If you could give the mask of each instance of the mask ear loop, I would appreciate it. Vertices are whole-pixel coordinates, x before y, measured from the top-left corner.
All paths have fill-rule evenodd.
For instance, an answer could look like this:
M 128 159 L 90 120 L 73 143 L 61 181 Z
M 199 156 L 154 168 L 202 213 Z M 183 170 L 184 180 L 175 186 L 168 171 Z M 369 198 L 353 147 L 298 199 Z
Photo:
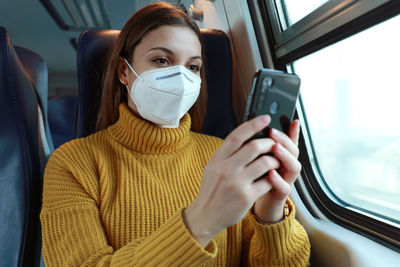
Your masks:
M 138 79 L 141 79 L 138 74 L 137 74 L 133 68 L 129 63 L 125 57 L 124 59 L 126 63 L 130 69 L 136 76 Z
M 141 80 L 141 79 L 138 74 L 137 74 L 133 68 L 129 63 L 126 58 L 124 58 L 125 62 L 133 73 L 135 74 L 137 78 Z M 132 96 L 130 91 L 131 91 L 126 84 L 125 86 L 131 99 L 135 102 L 133 96 Z

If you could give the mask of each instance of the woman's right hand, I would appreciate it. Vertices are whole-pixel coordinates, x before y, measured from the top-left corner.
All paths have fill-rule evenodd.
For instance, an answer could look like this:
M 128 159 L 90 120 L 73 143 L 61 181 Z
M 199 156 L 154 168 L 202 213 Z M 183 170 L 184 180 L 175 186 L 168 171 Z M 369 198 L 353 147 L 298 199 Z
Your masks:
M 189 230 L 197 241 L 204 247 L 221 231 L 238 222 L 243 218 L 259 197 L 270 191 L 272 187 L 267 181 L 267 179 L 257 179 L 268 171 L 280 168 L 280 163 L 274 156 L 264 155 L 269 152 L 275 143 L 271 138 L 255 139 L 247 143 L 245 142 L 259 131 L 263 129 L 269 125 L 271 118 L 267 115 L 263 115 L 255 118 L 244 123 L 235 129 L 224 141 L 221 146 L 212 157 L 206 166 L 203 173 L 202 182 L 198 195 L 191 205 L 184 210 L 183 214 L 185 222 Z

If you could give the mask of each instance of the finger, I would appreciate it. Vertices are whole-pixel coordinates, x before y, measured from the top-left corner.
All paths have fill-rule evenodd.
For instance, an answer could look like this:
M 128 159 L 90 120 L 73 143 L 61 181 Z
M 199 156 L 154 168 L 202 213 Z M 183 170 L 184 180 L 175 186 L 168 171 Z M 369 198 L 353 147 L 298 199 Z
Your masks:
M 267 179 L 266 179 L 271 185 L 274 191 L 274 195 L 277 200 L 283 200 L 287 198 L 290 193 L 291 189 L 291 185 L 284 180 L 279 174 L 276 170 L 271 170 L 268 175 Z
M 252 187 L 252 196 L 254 196 L 254 201 L 256 200 L 267 193 L 274 188 L 273 187 L 268 181 L 266 178 L 265 178 L 258 180 L 251 185 Z
M 297 145 L 295 144 L 291 138 L 282 132 L 276 129 L 272 128 L 270 131 L 270 137 L 275 141 L 283 146 L 293 155 L 297 158 L 299 154 L 299 150 Z M 292 128 L 292 124 L 291 127 L 289 128 Z M 296 127 L 295 125 L 294 128 Z
M 269 171 L 273 169 L 278 169 L 280 166 L 280 162 L 274 157 L 266 155 L 263 155 L 254 161 L 246 167 L 243 173 L 243 177 L 247 177 L 248 180 L 253 181 L 264 175 Z
M 255 139 L 249 142 L 243 146 L 232 155 L 229 161 L 232 162 L 233 166 L 243 166 L 243 167 L 247 165 L 253 161 L 258 157 L 263 154 L 266 154 L 271 151 L 272 148 L 275 143 L 276 142 L 269 138 L 262 138 L 258 139 Z
M 296 179 L 300 172 L 302 167 L 300 163 L 294 155 L 292 154 L 284 147 L 281 144 L 277 143 L 273 148 L 272 150 L 275 156 L 281 163 L 281 168 L 285 169 L 284 170 L 284 173 L 280 173 L 286 181 L 287 182 L 291 184 Z
M 229 157 L 242 146 L 245 142 L 259 131 L 260 131 L 268 126 L 271 120 L 270 116 L 266 115 L 262 115 L 245 122 L 238 127 L 228 135 L 218 151 L 217 151 L 215 155 L 216 157 L 225 158 Z
M 288 132 L 289 137 L 297 147 L 298 145 L 298 143 L 300 131 L 300 123 L 298 119 L 295 119 L 291 124 L 289 128 L 289 134 Z

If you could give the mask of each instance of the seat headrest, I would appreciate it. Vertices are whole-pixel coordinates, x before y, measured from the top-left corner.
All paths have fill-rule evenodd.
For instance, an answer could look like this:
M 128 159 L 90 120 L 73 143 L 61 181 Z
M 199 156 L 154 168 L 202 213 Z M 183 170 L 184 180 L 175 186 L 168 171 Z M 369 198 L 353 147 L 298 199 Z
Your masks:
M 52 151 L 54 151 L 54 147 L 52 139 L 48 122 L 48 73 L 46 61 L 39 55 L 28 49 L 17 46 L 13 46 L 20 60 L 23 65 L 25 72 L 35 87 L 41 109 L 42 121 L 39 123 L 43 123 L 44 131 L 44 136 L 40 137 L 43 139 L 41 145 L 46 146 L 45 151 L 45 157 L 47 158 Z M 42 162 L 48 160 L 46 159 L 42 159 Z
M 208 97 L 207 102 L 207 110 L 202 131 L 202 133 L 224 138 L 237 126 L 237 124 L 233 109 L 232 92 L 232 55 L 230 41 L 227 35 L 222 30 L 208 29 L 201 29 L 201 35 L 204 52 L 205 61 L 204 63 L 205 67 Z
M 101 96 L 101 86 L 102 71 L 106 62 L 108 53 L 112 47 L 120 31 L 116 30 L 92 30 L 83 32 L 80 36 L 78 44 L 78 82 L 79 98 L 78 107 L 77 130 L 76 128 L 77 137 L 83 137 L 89 135 L 94 132 L 98 109 Z
M 233 110 L 232 99 L 232 62 L 230 42 L 226 34 L 221 30 L 201 29 L 201 36 L 204 50 L 205 60 L 204 64 L 206 72 L 206 78 L 208 93 L 207 111 L 202 132 L 208 134 L 224 138 L 236 125 L 236 121 Z M 109 53 L 120 31 L 116 30 L 90 30 L 82 33 L 79 39 L 78 48 L 78 74 L 79 98 L 79 105 L 77 129 L 77 137 L 84 137 L 94 132 L 101 93 L 101 75 Z
M 14 46 L 16 52 L 20 60 L 23 65 L 26 72 L 29 76 L 36 87 L 38 95 L 39 95 L 44 114 L 47 114 L 48 84 L 48 74 L 47 65 L 44 59 L 39 55 L 28 49 L 18 46 Z

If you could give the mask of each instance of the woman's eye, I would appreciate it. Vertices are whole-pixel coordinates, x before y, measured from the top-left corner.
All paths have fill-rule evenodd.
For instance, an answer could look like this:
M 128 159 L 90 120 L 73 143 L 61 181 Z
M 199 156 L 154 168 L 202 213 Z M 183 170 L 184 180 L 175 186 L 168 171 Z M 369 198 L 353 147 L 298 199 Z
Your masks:
M 163 65 L 169 65 L 169 63 L 167 59 L 165 58 L 157 58 L 151 61 L 153 61 L 153 62 Z
M 193 72 L 199 72 L 200 71 L 200 67 L 199 66 L 195 64 L 190 64 L 192 65 L 189 65 L 188 69 Z

